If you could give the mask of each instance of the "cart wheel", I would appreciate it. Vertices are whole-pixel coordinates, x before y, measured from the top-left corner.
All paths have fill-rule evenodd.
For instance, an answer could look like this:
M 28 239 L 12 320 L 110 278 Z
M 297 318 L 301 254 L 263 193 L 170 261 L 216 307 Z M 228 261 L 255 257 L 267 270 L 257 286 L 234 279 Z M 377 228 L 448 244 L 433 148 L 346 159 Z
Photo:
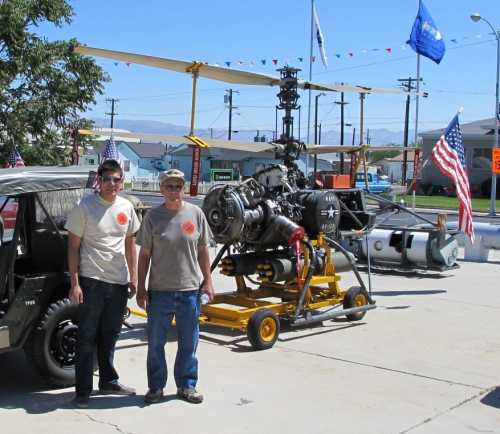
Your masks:
M 369 297 L 366 291 L 362 288 L 358 286 L 352 286 L 346 293 L 344 297 L 343 304 L 343 308 L 346 309 L 367 305 L 368 303 Z M 346 318 L 350 321 L 358 321 L 362 319 L 365 315 L 366 311 L 355 313 L 346 315 Z
M 262 350 L 271 348 L 275 343 L 278 337 L 280 330 L 280 325 L 278 317 L 270 310 L 266 309 L 262 309 L 256 311 L 251 317 L 247 326 L 247 336 L 253 348 L 257 350 Z

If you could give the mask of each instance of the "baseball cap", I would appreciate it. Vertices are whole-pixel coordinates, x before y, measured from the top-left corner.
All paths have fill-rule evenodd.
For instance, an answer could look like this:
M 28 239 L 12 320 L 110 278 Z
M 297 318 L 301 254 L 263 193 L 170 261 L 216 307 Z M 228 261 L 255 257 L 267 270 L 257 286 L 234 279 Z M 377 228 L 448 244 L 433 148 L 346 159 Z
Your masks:
M 159 183 L 162 184 L 169 179 L 177 179 L 183 181 L 181 182 L 185 182 L 185 178 L 183 172 L 177 169 L 170 169 L 170 170 L 160 173 L 159 178 Z

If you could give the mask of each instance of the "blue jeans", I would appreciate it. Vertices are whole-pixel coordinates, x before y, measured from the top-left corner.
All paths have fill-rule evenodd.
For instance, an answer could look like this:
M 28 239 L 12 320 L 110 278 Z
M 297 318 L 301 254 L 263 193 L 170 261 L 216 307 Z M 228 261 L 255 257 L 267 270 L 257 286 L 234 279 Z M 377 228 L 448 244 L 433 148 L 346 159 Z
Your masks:
M 174 368 L 174 376 L 177 388 L 195 388 L 198 377 L 198 361 L 196 357 L 196 352 L 199 339 L 199 322 L 200 304 L 199 293 L 196 289 L 192 291 L 149 291 L 149 298 L 147 327 L 148 341 L 147 367 L 148 385 L 150 390 L 162 389 L 166 386 L 167 378 L 167 367 L 165 355 L 165 348 L 168 332 L 171 327 L 172 320 L 175 314 L 178 342 L 178 348 Z
M 96 348 L 99 367 L 99 387 L 118 379 L 118 375 L 113 365 L 115 346 L 122 328 L 123 318 L 128 296 L 128 285 L 113 284 L 80 276 L 79 280 L 83 295 L 83 303 L 78 306 L 78 314 L 79 318 L 77 335 L 75 368 L 76 374 L 76 394 L 81 396 L 90 395 L 93 388 L 94 352 Z

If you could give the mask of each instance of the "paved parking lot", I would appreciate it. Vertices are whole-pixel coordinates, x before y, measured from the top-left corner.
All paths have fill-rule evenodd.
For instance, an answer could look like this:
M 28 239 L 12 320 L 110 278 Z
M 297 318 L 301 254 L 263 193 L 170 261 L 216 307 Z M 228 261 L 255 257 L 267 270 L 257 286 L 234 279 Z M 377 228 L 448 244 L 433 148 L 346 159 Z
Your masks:
M 251 352 L 246 336 L 239 333 L 204 327 L 199 348 L 200 368 L 199 388 L 207 398 L 202 405 L 194 405 L 175 399 L 175 385 L 169 381 L 165 402 L 144 407 L 142 394 L 146 392 L 144 319 L 133 318 L 134 330 L 124 329 L 115 355 L 122 381 L 137 388 L 139 395 L 134 397 L 93 396 L 89 410 L 74 409 L 70 404 L 72 389 L 49 390 L 27 365 L 21 352 L 0 356 L 0 416 L 2 433 L 146 433 L 348 433 L 500 433 L 500 252 L 492 255 L 490 264 L 461 263 L 461 268 L 440 276 L 419 275 L 399 276 L 380 274 L 372 275 L 373 293 L 379 308 L 368 312 L 362 322 L 328 321 L 317 327 L 282 332 L 279 340 L 271 351 Z M 216 284 L 218 291 L 232 289 L 232 280 L 217 275 Z M 167 350 L 171 367 L 176 343 L 169 342 Z M 347 287 L 355 281 L 350 275 L 342 274 L 342 284 Z

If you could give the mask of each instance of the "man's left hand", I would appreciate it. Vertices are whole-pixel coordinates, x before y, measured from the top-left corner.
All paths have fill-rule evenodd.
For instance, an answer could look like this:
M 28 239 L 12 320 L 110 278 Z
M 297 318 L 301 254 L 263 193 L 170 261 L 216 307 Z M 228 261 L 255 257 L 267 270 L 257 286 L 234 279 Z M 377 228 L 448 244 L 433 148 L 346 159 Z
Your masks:
M 211 280 L 208 282 L 204 282 L 202 288 L 201 287 L 201 292 L 208 295 L 210 303 L 212 301 L 213 301 L 215 295 L 212 281 Z
M 130 283 L 129 281 L 128 292 L 128 298 L 130 299 L 134 297 L 137 291 L 137 286 L 136 282 L 132 281 Z

